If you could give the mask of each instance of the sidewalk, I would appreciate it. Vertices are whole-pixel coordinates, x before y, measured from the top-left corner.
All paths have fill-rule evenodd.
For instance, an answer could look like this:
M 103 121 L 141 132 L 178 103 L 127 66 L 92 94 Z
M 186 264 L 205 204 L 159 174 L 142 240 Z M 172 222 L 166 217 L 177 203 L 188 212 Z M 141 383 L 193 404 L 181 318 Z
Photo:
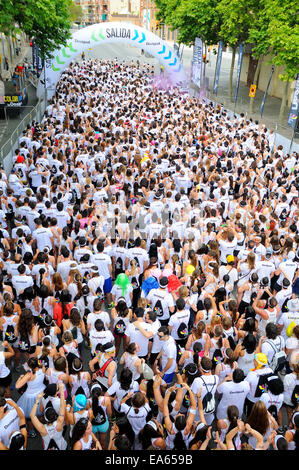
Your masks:
M 37 101 L 36 94 L 36 89 L 26 77 L 24 81 L 28 96 L 28 101 L 26 106 L 22 108 L 18 116 L 9 118 L 6 120 L 0 118 L 0 148 L 5 144 L 13 132 L 24 118 L 32 109 L 36 105 Z M 23 63 L 26 57 L 30 64 L 31 54 L 31 49 L 29 45 L 24 43 L 18 56 L 15 56 L 10 68 L 6 73 L 6 77 L 9 74 L 10 79 L 5 81 L 4 79 L 5 93 L 9 94 L 14 93 L 14 88 L 11 79 L 11 74 L 14 70 L 17 65 Z
M 279 115 L 281 103 L 281 99 L 268 95 L 264 107 L 262 119 L 260 115 L 260 108 L 264 96 L 264 92 L 257 89 L 254 104 L 253 114 L 249 112 L 249 105 L 250 101 L 249 94 L 249 87 L 244 82 L 240 82 L 237 104 L 235 109 L 234 102 L 230 102 L 229 91 L 229 79 L 231 59 L 231 52 L 223 52 L 217 95 L 214 95 L 213 90 L 214 75 L 217 56 L 212 53 L 207 53 L 207 58 L 209 62 L 206 66 L 206 76 L 209 82 L 207 92 L 202 94 L 211 100 L 222 104 L 229 110 L 234 111 L 238 114 L 245 113 L 248 117 L 263 123 L 270 129 L 272 129 L 283 136 L 288 139 L 292 138 L 293 131 L 287 124 L 290 103 L 287 107 L 282 125 L 279 122 Z M 182 62 L 189 80 L 191 75 L 191 66 L 193 54 L 193 47 L 184 46 L 183 53 Z M 235 88 L 237 76 L 237 71 L 238 59 L 236 56 L 233 75 L 233 99 L 234 101 Z M 189 82 L 190 90 L 193 95 L 198 95 L 199 91 L 196 86 Z M 295 137 L 294 143 L 299 145 L 299 137 Z M 167 42 L 172 48 L 174 42 Z

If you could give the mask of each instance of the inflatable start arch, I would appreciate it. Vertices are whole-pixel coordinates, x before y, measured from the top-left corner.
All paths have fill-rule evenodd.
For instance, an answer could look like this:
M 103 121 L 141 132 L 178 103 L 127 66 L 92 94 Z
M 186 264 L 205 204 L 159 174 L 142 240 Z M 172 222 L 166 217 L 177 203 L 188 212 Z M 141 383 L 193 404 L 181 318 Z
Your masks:
M 184 84 L 187 79 L 181 63 L 171 47 L 169 47 L 167 43 L 157 36 L 149 31 L 133 24 L 116 22 L 108 23 L 107 22 L 92 25 L 73 33 L 71 40 L 67 44 L 67 46 L 56 49 L 53 54 L 53 58 L 45 60 L 45 84 L 44 81 L 44 73 L 42 72 L 38 85 L 37 96 L 42 97 L 46 85 L 49 98 L 54 95 L 56 85 L 63 71 L 78 55 L 96 45 L 102 45 L 102 47 L 109 43 L 121 43 L 133 45 L 147 52 L 156 58 L 164 68 L 166 74 L 168 74 L 171 81 L 174 85 Z

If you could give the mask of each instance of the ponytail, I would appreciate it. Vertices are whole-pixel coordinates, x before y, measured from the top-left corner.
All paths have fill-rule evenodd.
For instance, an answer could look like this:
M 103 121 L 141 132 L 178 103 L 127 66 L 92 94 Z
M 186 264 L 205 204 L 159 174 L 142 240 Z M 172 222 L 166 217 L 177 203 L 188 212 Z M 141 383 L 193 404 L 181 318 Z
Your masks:
M 180 431 L 178 431 L 175 436 L 174 441 L 174 450 L 187 450 L 187 448 L 182 436 L 182 432 Z

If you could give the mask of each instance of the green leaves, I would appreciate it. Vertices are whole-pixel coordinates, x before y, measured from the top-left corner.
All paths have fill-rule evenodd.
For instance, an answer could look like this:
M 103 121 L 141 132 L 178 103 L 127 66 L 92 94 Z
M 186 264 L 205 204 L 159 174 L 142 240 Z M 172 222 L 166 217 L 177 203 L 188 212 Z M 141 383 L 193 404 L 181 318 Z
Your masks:
M 25 32 L 28 36 L 34 37 L 39 47 L 41 56 L 44 57 L 50 56 L 53 51 L 61 45 L 66 45 L 66 41 L 71 36 L 70 32 L 71 24 L 70 11 L 72 0 L 0 0 L 0 31 L 7 35 L 15 32 L 18 28 Z
M 240 43 L 247 43 L 253 45 L 253 54 L 257 59 L 263 55 L 270 55 L 275 66 L 283 66 L 285 70 L 281 78 L 285 80 L 293 80 L 299 72 L 299 26 L 298 21 L 299 7 L 298 0 L 169 0 L 155 0 L 157 8 L 157 18 L 169 25 L 172 30 L 179 29 L 178 41 L 187 45 L 192 45 L 197 36 L 202 38 L 208 45 L 217 44 L 221 38 L 225 44 L 233 47 Z

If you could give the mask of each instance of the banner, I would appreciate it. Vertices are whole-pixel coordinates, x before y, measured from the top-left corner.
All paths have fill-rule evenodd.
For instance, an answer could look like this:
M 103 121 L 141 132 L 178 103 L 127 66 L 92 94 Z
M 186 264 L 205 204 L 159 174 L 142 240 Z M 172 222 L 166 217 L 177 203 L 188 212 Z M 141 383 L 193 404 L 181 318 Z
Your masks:
M 200 38 L 196 37 L 194 46 L 193 51 L 192 67 L 192 71 L 191 78 L 192 82 L 200 88 L 201 82 L 202 59 L 203 45 L 202 41 Z
M 54 95 L 56 85 L 64 69 L 83 52 L 87 51 L 95 46 L 103 45 L 111 43 L 120 43 L 138 47 L 155 58 L 164 68 L 165 72 L 173 86 L 185 86 L 188 80 L 182 64 L 174 51 L 167 42 L 163 41 L 155 34 L 150 31 L 133 24 L 124 22 L 106 22 L 104 23 L 94 24 L 74 32 L 65 46 L 58 46 L 56 50 L 52 53 L 52 58 L 45 61 L 45 78 L 42 72 L 37 89 L 37 97 L 44 97 L 44 78 L 46 81 L 46 87 L 48 91 L 48 98 Z
M 271 81 L 274 71 L 274 65 L 272 65 L 270 75 L 266 89 L 264 95 L 261 105 L 260 111 L 261 113 L 261 117 L 262 117 L 264 106 L 268 91 Z
M 294 92 L 291 105 L 290 110 L 288 121 L 288 125 L 294 130 L 295 128 L 298 116 L 299 108 L 299 74 L 297 74 L 296 82 L 294 90 Z
M 237 67 L 237 78 L 235 94 L 235 100 L 234 102 L 236 106 L 236 104 L 238 95 L 240 79 L 241 71 L 242 67 L 243 55 L 243 46 L 241 43 L 239 46 L 238 69 Z
M 214 94 L 217 94 L 217 90 L 219 81 L 220 72 L 222 59 L 223 43 L 221 40 L 219 43 L 217 59 L 216 70 L 216 76 L 214 88 L 213 90 Z

